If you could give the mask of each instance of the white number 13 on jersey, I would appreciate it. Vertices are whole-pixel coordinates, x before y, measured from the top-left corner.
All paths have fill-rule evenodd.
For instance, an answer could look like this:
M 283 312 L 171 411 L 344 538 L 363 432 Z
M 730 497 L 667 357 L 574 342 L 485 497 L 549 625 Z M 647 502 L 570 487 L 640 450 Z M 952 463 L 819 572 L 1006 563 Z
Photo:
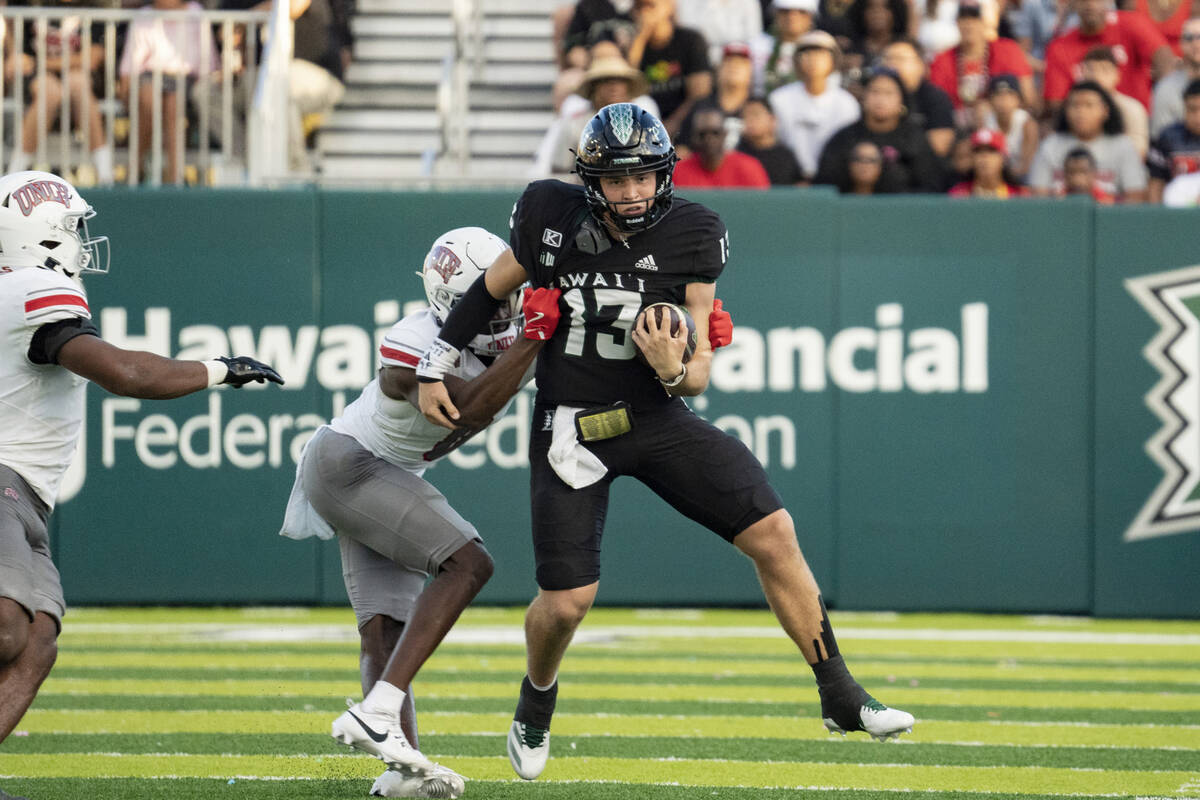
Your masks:
M 613 360 L 627 360 L 633 358 L 635 350 L 631 335 L 632 327 L 642 303 L 642 296 L 637 292 L 620 289 L 601 288 L 589 291 L 586 295 L 582 290 L 575 288 L 568 291 L 562 296 L 571 310 L 570 328 L 563 353 L 573 356 L 584 356 L 585 338 L 588 334 L 586 323 L 602 315 L 607 317 L 606 310 L 614 308 L 618 310 L 616 318 L 606 326 L 598 327 L 593 330 L 596 352 L 600 357 Z

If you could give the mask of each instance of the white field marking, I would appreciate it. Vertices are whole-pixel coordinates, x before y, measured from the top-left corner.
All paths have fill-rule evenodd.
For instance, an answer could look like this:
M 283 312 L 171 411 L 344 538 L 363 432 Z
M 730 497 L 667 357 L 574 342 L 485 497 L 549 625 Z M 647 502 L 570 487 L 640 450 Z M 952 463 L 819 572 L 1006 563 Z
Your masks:
M 1138 633 L 994 629 L 951 630 L 929 628 L 912 629 L 840 627 L 836 634 L 840 640 L 1045 643 L 1058 644 L 1200 646 L 1200 634 Z M 111 623 L 83 623 L 69 627 L 71 633 L 82 635 L 170 635 L 176 639 L 193 639 L 209 641 L 273 642 L 324 641 L 358 642 L 358 632 L 350 625 L 271 625 L 212 623 L 158 624 Z M 728 639 L 732 638 L 785 639 L 784 631 L 775 627 L 723 627 L 719 629 L 675 626 L 610 626 L 588 627 L 584 625 L 573 638 L 576 643 L 603 643 L 634 639 Z M 461 625 L 451 630 L 445 641 L 457 644 L 525 644 L 521 626 L 479 626 Z
M 296 782 L 325 781 L 330 779 L 305 776 L 268 776 L 219 774 L 206 776 L 183 776 L 171 775 L 137 776 L 138 779 L 161 780 L 203 780 L 208 779 L 274 782 Z M 593 779 L 574 779 L 570 780 L 540 780 L 539 784 L 548 785 L 685 786 L 692 786 L 696 788 L 705 788 L 705 784 L 682 784 L 676 781 L 658 782 L 635 782 Z M 828 791 L 845 790 L 844 786 L 809 785 L 803 786 L 720 785 L 711 788 L 718 789 L 751 789 L 759 791 Z M 919 792 L 923 794 L 952 793 L 961 794 L 962 790 L 891 788 L 879 788 L 870 790 L 879 793 L 908 794 Z M 1055 792 L 1055 797 L 1128 797 L 1128 793 L 1067 793 Z M 511 786 L 512 780 L 470 779 L 472 785 L 491 784 Z M 991 796 L 1010 796 L 1011 793 L 980 791 L 970 791 L 969 795 L 984 798 Z M 1162 797 L 1150 797 L 1138 796 L 1134 800 L 1185 800 L 1190 796 Z M 0 779 L 20 779 L 28 776 L 0 774 Z

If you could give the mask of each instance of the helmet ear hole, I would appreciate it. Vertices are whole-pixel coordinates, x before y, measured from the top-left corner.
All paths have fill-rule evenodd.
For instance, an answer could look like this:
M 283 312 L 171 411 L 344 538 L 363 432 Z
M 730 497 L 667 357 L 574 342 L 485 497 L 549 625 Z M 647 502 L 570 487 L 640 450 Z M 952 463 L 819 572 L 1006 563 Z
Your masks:
M 38 244 L 43 247 L 49 250 L 52 250 L 58 247 L 61 243 L 57 241 L 53 240 L 44 240 Z

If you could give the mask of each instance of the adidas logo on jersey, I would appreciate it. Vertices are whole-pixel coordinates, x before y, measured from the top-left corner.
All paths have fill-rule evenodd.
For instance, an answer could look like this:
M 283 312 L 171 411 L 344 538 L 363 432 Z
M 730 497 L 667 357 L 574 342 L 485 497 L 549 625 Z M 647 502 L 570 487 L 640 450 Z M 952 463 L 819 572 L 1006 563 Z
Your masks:
M 657 271 L 658 268 L 652 255 L 648 255 L 635 262 L 634 267 L 640 269 L 651 271 Z

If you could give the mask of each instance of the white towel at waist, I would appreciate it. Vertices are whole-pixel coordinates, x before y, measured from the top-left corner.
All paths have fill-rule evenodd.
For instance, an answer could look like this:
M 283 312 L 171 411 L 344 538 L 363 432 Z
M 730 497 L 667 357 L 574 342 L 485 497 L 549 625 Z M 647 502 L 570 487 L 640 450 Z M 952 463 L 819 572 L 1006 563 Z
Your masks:
M 552 442 L 548 452 L 549 463 L 559 477 L 568 485 L 576 489 L 588 486 L 602 479 L 607 474 L 607 469 L 597 456 L 578 441 L 575 419 L 577 413 L 583 409 L 578 407 L 558 406 L 554 413 L 552 428 Z

